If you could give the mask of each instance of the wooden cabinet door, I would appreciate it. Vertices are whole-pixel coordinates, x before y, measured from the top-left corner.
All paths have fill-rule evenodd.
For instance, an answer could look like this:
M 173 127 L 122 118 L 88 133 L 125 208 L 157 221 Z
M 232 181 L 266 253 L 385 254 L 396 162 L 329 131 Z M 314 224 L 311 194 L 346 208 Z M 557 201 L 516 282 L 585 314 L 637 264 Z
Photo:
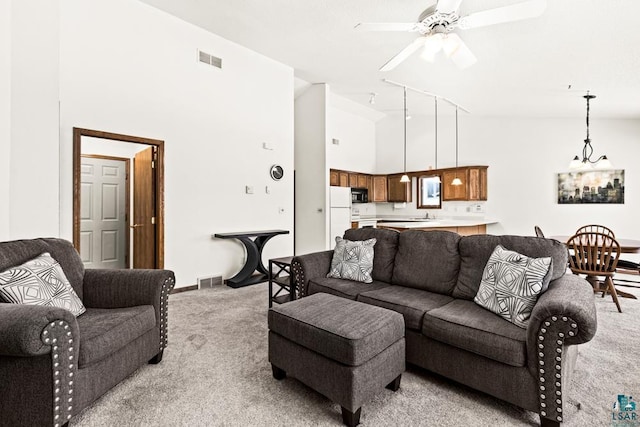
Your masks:
M 405 183 L 400 182 L 401 174 L 395 175 L 389 175 L 388 178 L 387 200 L 390 202 L 412 202 L 411 182 Z
M 330 170 L 330 186 L 339 186 L 339 173 L 337 170 L 331 169 Z
M 344 187 L 349 187 L 349 174 L 346 172 L 339 171 L 339 186 Z
M 458 170 L 447 170 L 442 172 L 443 201 L 468 200 L 467 187 L 468 189 L 468 177 L 464 168 L 458 168 Z M 452 185 L 452 181 L 457 177 L 462 180 L 462 185 Z
M 357 177 L 357 187 L 360 188 L 367 188 L 367 175 L 363 174 L 358 174 Z
M 371 202 L 387 202 L 387 177 L 384 175 L 372 176 L 372 186 L 373 190 L 370 199 Z
M 475 168 L 471 167 L 473 168 L 469 168 L 468 173 L 469 181 L 468 200 L 487 200 L 487 171 L 486 167 L 479 167 Z
M 353 173 L 349 173 L 349 187 L 356 188 L 357 188 L 358 184 L 358 174 Z

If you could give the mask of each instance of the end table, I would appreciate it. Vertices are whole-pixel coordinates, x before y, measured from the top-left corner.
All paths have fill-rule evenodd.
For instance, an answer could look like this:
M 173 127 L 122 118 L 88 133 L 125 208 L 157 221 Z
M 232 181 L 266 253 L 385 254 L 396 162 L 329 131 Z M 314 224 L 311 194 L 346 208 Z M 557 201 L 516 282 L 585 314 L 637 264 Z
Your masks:
M 279 304 L 295 300 L 296 298 L 295 284 L 291 274 L 291 263 L 293 256 L 285 257 L 270 259 L 268 272 L 269 276 L 269 307 L 271 308 L 274 302 Z M 278 286 L 274 295 L 274 285 Z

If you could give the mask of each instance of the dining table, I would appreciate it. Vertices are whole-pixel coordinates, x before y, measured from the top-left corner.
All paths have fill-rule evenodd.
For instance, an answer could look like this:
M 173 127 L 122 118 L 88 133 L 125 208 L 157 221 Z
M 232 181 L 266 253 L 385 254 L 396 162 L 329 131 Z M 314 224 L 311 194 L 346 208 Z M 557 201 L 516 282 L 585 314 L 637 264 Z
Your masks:
M 619 245 L 621 253 L 640 253 L 640 240 L 624 238 L 615 238 Z M 556 235 L 548 237 L 566 244 L 572 236 L 566 235 Z M 619 296 L 627 298 L 637 299 L 637 297 L 630 293 L 620 290 L 616 288 L 616 291 Z M 591 278 L 587 277 L 587 280 L 593 285 L 595 289 L 598 282 L 598 278 Z

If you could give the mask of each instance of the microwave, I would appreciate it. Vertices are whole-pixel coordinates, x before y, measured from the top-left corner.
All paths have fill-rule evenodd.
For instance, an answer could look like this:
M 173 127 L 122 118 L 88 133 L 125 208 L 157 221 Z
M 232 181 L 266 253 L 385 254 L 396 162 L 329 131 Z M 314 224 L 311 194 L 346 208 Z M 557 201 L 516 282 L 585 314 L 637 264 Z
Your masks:
M 364 188 L 351 188 L 351 197 L 352 203 L 368 203 L 368 189 Z

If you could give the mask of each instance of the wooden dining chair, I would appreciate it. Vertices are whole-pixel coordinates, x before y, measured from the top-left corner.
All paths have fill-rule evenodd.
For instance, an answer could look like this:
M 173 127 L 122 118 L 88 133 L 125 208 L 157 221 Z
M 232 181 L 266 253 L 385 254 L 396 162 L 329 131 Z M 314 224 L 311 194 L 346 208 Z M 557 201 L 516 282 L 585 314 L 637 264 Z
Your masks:
M 534 228 L 534 230 L 536 237 L 544 238 L 545 237 L 543 232 L 539 226 L 535 225 Z
M 620 254 L 620 246 L 616 239 L 608 233 L 596 232 L 587 232 L 585 233 L 577 233 L 567 241 L 567 246 L 573 253 L 570 259 L 570 268 L 575 275 L 584 274 L 589 282 L 593 285 L 595 291 L 603 291 L 603 298 L 608 290 L 611 295 L 613 300 L 616 305 L 619 312 L 622 312 L 618 299 L 618 296 L 612 279 L 615 273 Z M 604 288 L 600 287 L 599 276 L 604 278 Z
M 584 233 L 591 233 L 593 232 L 605 234 L 615 239 L 615 234 L 612 229 L 602 225 L 592 224 L 590 225 L 586 225 L 578 228 L 575 234 Z
M 623 259 L 618 259 L 617 269 L 621 272 L 627 274 L 640 274 L 640 264 L 632 261 Z M 586 225 L 579 228 L 575 233 L 592 232 L 600 232 L 604 234 L 610 235 L 611 237 L 616 238 L 613 230 L 605 226 L 592 224 L 594 225 Z

